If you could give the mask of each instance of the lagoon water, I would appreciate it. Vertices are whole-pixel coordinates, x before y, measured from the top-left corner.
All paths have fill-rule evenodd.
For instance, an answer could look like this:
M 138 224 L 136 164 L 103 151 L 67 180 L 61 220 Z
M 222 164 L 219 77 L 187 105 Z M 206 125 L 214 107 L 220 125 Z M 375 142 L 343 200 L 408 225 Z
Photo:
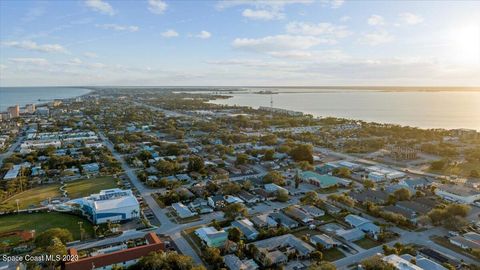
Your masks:
M 270 107 L 271 97 L 273 100 L 273 107 L 299 111 L 321 117 L 329 116 L 383 123 L 388 123 L 425 128 L 443 128 L 447 129 L 464 128 L 480 130 L 480 91 L 390 91 L 368 90 L 333 90 L 303 91 L 299 89 L 298 91 L 284 91 L 280 90 L 274 94 L 260 94 L 249 91 L 243 93 L 225 94 L 233 97 L 228 99 L 219 99 L 212 102 L 219 104 L 249 106 L 255 108 L 262 106 Z
M 35 104 L 44 103 L 56 99 L 60 99 L 71 98 L 79 96 L 86 94 L 92 90 L 83 88 L 63 87 L 0 87 L 0 111 L 5 111 L 9 106 L 16 105 L 24 106 L 24 105 L 33 103 Z

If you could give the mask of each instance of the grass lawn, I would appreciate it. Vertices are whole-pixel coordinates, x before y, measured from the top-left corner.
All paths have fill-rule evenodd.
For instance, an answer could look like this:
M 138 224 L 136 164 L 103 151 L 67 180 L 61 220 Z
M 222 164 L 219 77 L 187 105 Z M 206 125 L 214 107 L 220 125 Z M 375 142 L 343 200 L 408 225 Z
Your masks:
M 354 242 L 356 244 L 361 247 L 365 249 L 369 249 L 377 246 L 381 244 L 381 243 L 371 239 L 367 237 L 366 237 L 362 239 Z
M 293 231 L 292 234 L 297 237 L 297 238 L 302 239 L 303 236 L 308 236 L 306 235 L 313 236 L 319 234 L 321 234 L 321 232 L 314 230 L 308 229 L 308 228 L 306 229 L 302 229 L 297 231 Z
M 334 220 L 334 218 L 330 215 L 326 213 L 325 215 L 314 219 L 319 220 L 325 223 L 327 223 Z
M 323 259 L 332 262 L 338 260 L 345 257 L 345 255 L 340 251 L 336 248 L 332 248 L 332 249 L 322 251 L 323 255 Z
M 68 197 L 72 199 L 83 197 L 90 195 L 94 193 L 98 193 L 100 190 L 109 189 L 117 187 L 117 182 L 118 180 L 111 176 L 102 176 L 98 177 L 87 179 L 78 180 L 66 183 L 66 189 L 68 193 Z
M 16 214 L 0 217 L 0 233 L 15 230 L 35 230 L 37 235 L 45 230 L 56 227 L 68 229 L 72 234 L 75 239 L 80 239 L 79 221 L 83 221 L 83 228 L 85 229 L 87 237 L 92 237 L 93 233 L 92 224 L 87 220 L 77 216 L 54 212 L 47 213 L 43 212 L 42 213 L 20 214 Z
M 15 195 L 4 201 L 3 206 L 8 208 L 17 209 L 16 203 L 16 199 L 19 199 L 19 208 L 24 209 L 28 208 L 33 205 L 34 206 L 40 206 L 41 202 L 49 198 L 60 197 L 61 195 L 59 190 L 60 184 L 51 184 L 32 188 L 21 193 Z

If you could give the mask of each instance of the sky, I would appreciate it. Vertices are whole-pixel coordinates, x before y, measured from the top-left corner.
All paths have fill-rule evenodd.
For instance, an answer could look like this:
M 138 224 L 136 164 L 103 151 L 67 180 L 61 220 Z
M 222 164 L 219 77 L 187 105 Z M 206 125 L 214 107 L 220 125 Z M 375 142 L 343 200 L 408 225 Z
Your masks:
M 58 86 L 79 85 L 97 86 L 299 86 L 351 85 L 432 86 L 480 86 L 480 1 L 366 1 L 332 0 L 290 0 L 278 1 L 258 0 L 200 1 L 136 0 L 32 1 L 0 0 L 0 86 Z

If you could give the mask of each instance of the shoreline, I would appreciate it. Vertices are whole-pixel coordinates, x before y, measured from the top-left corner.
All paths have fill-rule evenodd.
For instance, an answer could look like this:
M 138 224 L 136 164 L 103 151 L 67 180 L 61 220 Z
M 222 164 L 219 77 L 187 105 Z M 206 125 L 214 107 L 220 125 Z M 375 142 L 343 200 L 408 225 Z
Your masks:
M 25 108 L 27 104 L 35 104 L 36 107 L 41 107 L 45 106 L 50 102 L 54 101 L 55 100 L 62 100 L 62 101 L 70 99 L 75 99 L 77 98 L 86 96 L 91 94 L 95 92 L 96 90 L 91 88 L 83 87 L 17 87 L 20 88 L 63 88 L 76 89 L 80 89 L 87 90 L 87 92 L 83 94 L 77 95 L 70 97 L 61 98 L 45 99 L 38 99 L 32 102 L 31 102 L 24 104 L 7 104 L 5 110 L 0 110 L 0 112 L 6 112 L 8 108 L 9 107 L 17 105 L 21 108 Z M 3 88 L 18 88 L 16 87 L 1 87 L 0 90 Z
M 353 118 L 331 115 L 317 115 L 314 113 L 299 109 L 292 109 L 281 107 L 273 107 L 276 108 L 300 112 L 306 115 L 311 115 L 315 118 L 330 118 L 344 119 L 350 121 L 357 121 L 381 125 L 389 125 L 398 126 L 404 128 L 412 128 L 424 130 L 443 130 L 447 131 L 463 129 L 469 130 L 473 130 L 480 133 L 480 128 L 472 128 L 458 127 L 454 128 L 434 127 L 423 127 L 386 121 L 364 120 L 366 119 Z M 269 96 L 265 94 L 250 92 L 252 93 L 226 93 L 218 94 L 224 96 L 224 98 L 216 98 L 207 102 L 218 105 L 245 107 L 250 108 L 257 110 L 262 106 L 243 105 L 239 104 L 233 104 L 221 103 L 222 100 L 228 100 L 233 98 L 232 94 L 240 95 L 243 94 L 249 94 L 263 96 Z M 307 94 L 316 93 L 325 93 L 323 92 L 288 92 L 284 93 L 278 92 L 274 94 L 292 94 L 309 93 Z M 371 90 L 377 92 L 397 92 L 395 91 L 387 91 Z M 212 97 L 215 94 L 211 93 Z M 368 90 L 361 90 L 364 91 L 370 91 Z M 420 92 L 425 92 L 423 91 L 417 91 Z

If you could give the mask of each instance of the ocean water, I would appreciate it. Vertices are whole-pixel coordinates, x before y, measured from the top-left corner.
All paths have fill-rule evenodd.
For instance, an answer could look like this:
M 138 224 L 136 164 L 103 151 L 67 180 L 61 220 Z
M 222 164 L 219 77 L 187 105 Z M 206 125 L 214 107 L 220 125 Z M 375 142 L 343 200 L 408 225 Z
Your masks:
M 285 92 L 281 91 L 272 95 L 254 93 L 250 91 L 243 93 L 224 94 L 233 97 L 229 99 L 219 99 L 211 102 L 218 104 L 249 106 L 255 108 L 262 106 L 270 107 L 270 101 L 273 100 L 273 107 L 299 111 L 321 117 L 329 116 L 383 123 L 389 123 L 424 128 L 443 128 L 447 129 L 464 128 L 480 130 L 480 91 L 388 91 L 366 90 L 343 90 L 295 91 Z
M 0 111 L 5 111 L 9 106 L 16 105 L 24 106 L 24 105 L 33 103 L 36 104 L 43 103 L 57 99 L 71 98 L 83 95 L 89 93 L 91 90 L 83 88 L 55 87 L 0 87 Z

